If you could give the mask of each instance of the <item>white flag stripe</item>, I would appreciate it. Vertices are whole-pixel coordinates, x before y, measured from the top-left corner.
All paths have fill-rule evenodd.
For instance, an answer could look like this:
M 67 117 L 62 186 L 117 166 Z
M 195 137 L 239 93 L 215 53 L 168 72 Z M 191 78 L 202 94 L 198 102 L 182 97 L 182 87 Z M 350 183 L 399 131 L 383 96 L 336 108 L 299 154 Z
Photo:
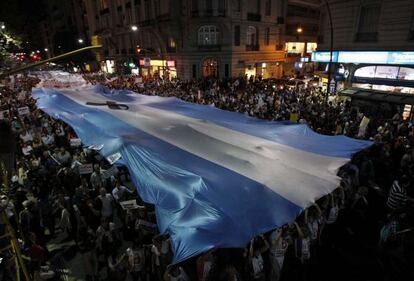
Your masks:
M 189 117 L 168 111 L 146 106 L 142 103 L 137 102 L 131 103 L 125 103 L 131 108 L 127 110 L 112 110 L 105 106 L 100 107 L 89 106 L 104 111 L 129 124 L 151 135 L 191 153 L 224 167 L 265 185 L 281 196 L 301 207 L 305 208 L 313 203 L 317 199 L 333 191 L 339 185 L 339 179 L 336 175 L 337 169 L 349 160 L 345 158 L 338 158 L 325 156 L 308 152 L 226 128 L 201 120 Z M 62 90 L 65 95 L 80 104 L 86 106 L 86 102 L 105 103 L 108 99 L 90 90 L 82 89 L 82 91 Z

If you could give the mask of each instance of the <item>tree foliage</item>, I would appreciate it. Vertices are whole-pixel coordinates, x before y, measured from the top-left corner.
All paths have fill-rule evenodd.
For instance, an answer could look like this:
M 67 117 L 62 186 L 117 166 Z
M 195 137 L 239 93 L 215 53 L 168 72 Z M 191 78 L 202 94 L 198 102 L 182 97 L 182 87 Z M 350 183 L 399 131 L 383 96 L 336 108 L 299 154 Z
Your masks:
M 11 34 L 7 32 L 1 32 L 0 30 L 0 63 L 2 63 L 10 57 L 11 53 L 16 52 L 21 48 L 22 42 L 20 38 Z

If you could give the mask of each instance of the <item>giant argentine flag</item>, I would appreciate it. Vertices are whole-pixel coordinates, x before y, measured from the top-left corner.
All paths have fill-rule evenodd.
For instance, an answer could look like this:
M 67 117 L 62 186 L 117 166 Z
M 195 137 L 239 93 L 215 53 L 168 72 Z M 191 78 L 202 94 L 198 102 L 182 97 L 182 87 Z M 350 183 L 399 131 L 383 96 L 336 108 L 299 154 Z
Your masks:
M 72 126 L 85 145 L 105 144 L 101 152 L 105 157 L 117 152 L 122 155 L 122 161 L 128 168 L 143 200 L 156 206 L 157 222 L 161 233 L 170 234 L 176 263 L 216 247 L 243 247 L 254 236 L 293 221 L 302 211 L 321 197 L 330 193 L 339 185 L 337 170 L 350 159 L 351 155 L 369 146 L 370 142 L 351 139 L 344 136 L 323 136 L 315 133 L 305 125 L 266 121 L 248 117 L 242 114 L 220 110 L 213 107 L 188 103 L 172 98 L 145 96 L 126 91 L 109 92 L 100 86 L 68 90 L 35 89 L 32 94 L 38 101 L 38 106 L 54 118 L 60 119 Z M 86 103 L 106 103 L 108 100 L 129 105 L 129 110 L 118 110 L 103 106 L 93 106 Z

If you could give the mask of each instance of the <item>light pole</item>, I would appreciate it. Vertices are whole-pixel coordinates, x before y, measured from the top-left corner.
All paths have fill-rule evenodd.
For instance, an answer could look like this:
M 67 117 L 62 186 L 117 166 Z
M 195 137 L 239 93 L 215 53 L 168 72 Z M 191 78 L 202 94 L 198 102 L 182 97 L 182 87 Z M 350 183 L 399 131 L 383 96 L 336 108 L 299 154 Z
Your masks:
M 328 98 L 331 91 L 330 82 L 331 84 L 332 70 L 333 50 L 333 36 L 334 36 L 331 10 L 330 7 L 329 0 L 324 0 L 324 2 L 326 6 L 328 14 L 330 26 L 330 58 L 328 68 L 328 78 L 327 93 L 325 99 L 326 105 L 328 102 Z

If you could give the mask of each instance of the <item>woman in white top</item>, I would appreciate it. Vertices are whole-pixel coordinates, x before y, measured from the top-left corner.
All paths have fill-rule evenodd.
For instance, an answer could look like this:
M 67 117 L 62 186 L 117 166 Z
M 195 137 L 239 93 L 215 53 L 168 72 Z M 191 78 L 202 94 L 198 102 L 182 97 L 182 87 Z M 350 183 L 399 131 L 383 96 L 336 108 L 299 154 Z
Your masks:
M 269 245 L 266 239 L 261 235 L 251 241 L 249 252 L 249 259 L 250 265 L 252 269 L 252 274 L 253 280 L 262 281 L 266 280 L 265 279 L 264 261 L 262 255 L 265 252 L 269 249 Z
M 283 266 L 285 254 L 287 250 L 288 246 L 288 241 L 285 236 L 286 236 L 286 232 L 283 228 L 279 228 L 272 232 L 269 238 L 270 245 L 270 249 L 269 254 L 272 268 L 270 281 L 278 281 L 281 275 L 281 271 Z

